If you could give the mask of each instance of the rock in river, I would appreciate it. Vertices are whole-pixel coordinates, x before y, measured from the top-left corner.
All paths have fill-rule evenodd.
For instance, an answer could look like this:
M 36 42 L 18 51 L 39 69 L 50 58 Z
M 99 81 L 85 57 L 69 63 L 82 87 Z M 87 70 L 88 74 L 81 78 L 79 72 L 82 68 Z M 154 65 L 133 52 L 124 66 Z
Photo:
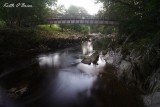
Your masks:
M 97 51 L 95 52 L 91 55 L 89 57 L 85 58 L 81 61 L 82 63 L 90 65 L 92 63 L 96 65 L 99 58 L 99 53 Z

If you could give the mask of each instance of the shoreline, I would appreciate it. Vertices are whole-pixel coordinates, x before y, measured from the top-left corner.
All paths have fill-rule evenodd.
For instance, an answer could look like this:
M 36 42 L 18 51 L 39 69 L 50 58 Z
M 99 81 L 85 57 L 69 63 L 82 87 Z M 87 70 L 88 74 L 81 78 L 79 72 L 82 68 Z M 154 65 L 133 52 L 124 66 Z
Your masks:
M 16 58 L 22 58 L 23 56 L 32 55 L 36 55 L 40 53 L 48 52 L 52 52 L 56 51 L 60 49 L 63 49 L 79 45 L 83 41 L 87 40 L 89 36 L 78 32 L 50 32 L 38 30 L 30 29 L 0 29 L 0 36 L 1 34 L 0 41 L 0 59 L 3 61 Z

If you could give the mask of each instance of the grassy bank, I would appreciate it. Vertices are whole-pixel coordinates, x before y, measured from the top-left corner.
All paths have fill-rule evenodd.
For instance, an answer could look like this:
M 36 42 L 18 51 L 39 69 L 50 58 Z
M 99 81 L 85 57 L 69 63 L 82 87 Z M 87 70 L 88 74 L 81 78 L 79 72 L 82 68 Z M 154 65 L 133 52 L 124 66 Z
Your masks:
M 86 37 L 84 34 L 75 32 L 73 31 L 68 31 L 60 32 L 60 28 L 57 26 L 52 26 L 50 29 L 49 25 L 42 25 L 32 28 L 15 28 L 17 29 L 4 28 L 0 30 L 0 58 L 11 57 L 28 53 L 33 53 L 49 51 L 53 51 L 64 48 L 74 46 L 80 44 L 82 40 L 86 38 Z

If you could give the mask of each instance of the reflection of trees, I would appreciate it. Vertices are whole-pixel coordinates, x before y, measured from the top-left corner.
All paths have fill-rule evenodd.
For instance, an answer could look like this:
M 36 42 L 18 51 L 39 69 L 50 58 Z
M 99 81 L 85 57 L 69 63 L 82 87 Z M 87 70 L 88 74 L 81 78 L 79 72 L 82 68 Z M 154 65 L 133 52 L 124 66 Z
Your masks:
M 114 72 L 117 70 L 111 65 L 106 65 L 106 67 L 103 72 L 99 74 L 99 78 L 94 82 L 93 87 L 91 93 L 92 91 L 92 97 L 91 95 L 92 100 L 96 103 L 93 105 L 101 105 L 101 107 L 108 107 L 106 106 L 113 107 L 143 107 L 143 102 L 139 96 L 137 90 L 134 90 L 128 86 L 123 84 L 122 82 L 118 80 L 118 79 L 114 74 Z

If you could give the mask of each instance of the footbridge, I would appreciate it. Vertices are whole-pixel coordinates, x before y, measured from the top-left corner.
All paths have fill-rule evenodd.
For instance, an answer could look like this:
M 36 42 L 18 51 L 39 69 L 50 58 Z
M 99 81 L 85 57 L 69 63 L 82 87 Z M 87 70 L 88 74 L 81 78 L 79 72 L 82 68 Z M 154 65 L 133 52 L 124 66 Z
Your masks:
M 48 20 L 40 21 L 31 21 L 26 24 L 32 25 L 47 24 L 64 24 L 62 25 L 69 24 L 85 24 L 90 25 L 94 24 L 99 25 L 117 25 L 119 24 L 118 21 L 109 19 L 103 17 L 99 17 L 88 15 L 83 16 L 81 15 L 71 16 L 70 14 L 69 16 L 65 15 L 61 15 L 57 16 L 50 18 L 46 19 Z

